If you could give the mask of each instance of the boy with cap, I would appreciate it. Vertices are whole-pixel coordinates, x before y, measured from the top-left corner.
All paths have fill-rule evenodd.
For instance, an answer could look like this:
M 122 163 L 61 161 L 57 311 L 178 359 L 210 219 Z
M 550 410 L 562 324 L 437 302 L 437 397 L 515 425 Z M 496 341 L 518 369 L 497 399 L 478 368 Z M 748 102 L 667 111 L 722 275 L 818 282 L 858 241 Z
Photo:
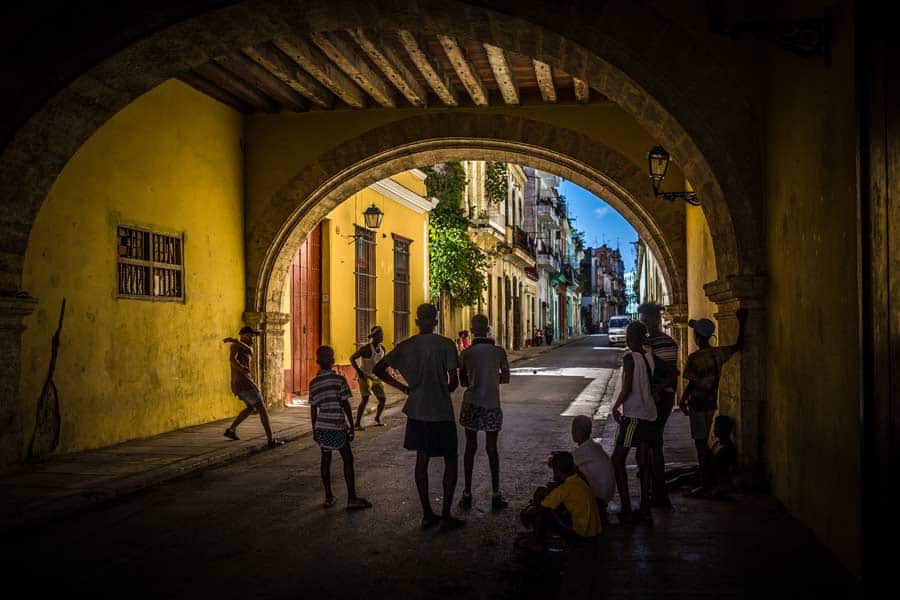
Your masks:
M 689 493 L 695 496 L 708 494 L 712 488 L 712 478 L 710 473 L 708 440 L 714 416 L 717 410 L 717 397 L 722 366 L 735 353 L 743 349 L 746 309 L 739 309 L 736 314 L 739 326 L 737 342 L 733 345 L 716 347 L 710 345 L 710 339 L 715 331 L 715 324 L 708 319 L 691 320 L 687 323 L 694 331 L 695 341 L 699 349 L 688 356 L 683 376 L 689 382 L 679 403 L 680 408 L 689 414 L 691 433 L 696 448 L 701 477 L 701 486 Z
M 372 341 L 362 347 L 350 357 L 350 362 L 357 373 L 361 398 L 357 412 L 355 426 L 357 430 L 363 430 L 362 419 L 370 394 L 374 393 L 378 403 L 375 418 L 375 426 L 383 426 L 381 416 L 385 406 L 386 398 L 384 387 L 381 381 L 371 372 L 374 367 L 385 355 L 385 349 L 382 343 L 384 339 L 384 334 L 381 326 L 376 325 L 371 328 L 368 338 Z
M 239 440 L 235 430 L 250 414 L 258 413 L 268 441 L 268 446 L 272 448 L 284 444 L 284 441 L 278 439 L 273 436 L 266 407 L 258 384 L 254 381 L 250 367 L 253 353 L 253 338 L 261 333 L 248 326 L 244 326 L 239 331 L 240 339 L 228 337 L 224 339 L 223 343 L 231 343 L 229 358 L 231 370 L 231 390 L 246 405 L 223 435 L 233 440 Z
M 371 508 L 371 504 L 366 499 L 356 496 L 354 461 L 350 443 L 353 438 L 352 420 L 353 416 L 349 401 L 351 394 L 347 381 L 343 376 L 334 372 L 334 350 L 329 346 L 320 346 L 316 353 L 316 361 L 321 369 L 310 383 L 309 399 L 311 420 L 314 433 L 314 440 L 319 444 L 321 451 L 321 475 L 326 496 L 324 504 L 325 508 L 333 506 L 335 501 L 331 485 L 331 465 L 332 453 L 335 449 L 340 452 L 343 463 L 344 476 L 348 492 L 347 509 Z
M 402 411 L 408 416 L 404 447 L 416 452 L 415 480 L 423 512 L 422 528 L 439 523 L 444 530 L 463 526 L 463 521 L 452 516 L 450 511 L 458 477 L 458 450 L 457 431 L 451 395 L 458 385 L 458 356 L 455 343 L 450 339 L 433 333 L 437 323 L 437 310 L 433 304 L 422 304 L 417 309 L 415 320 L 420 332 L 401 342 L 374 367 L 373 371 L 381 380 L 409 395 Z M 430 503 L 428 483 L 428 464 L 431 457 L 444 457 L 444 467 L 442 515 L 438 517 L 433 511 Z M 388 371 L 389 367 L 399 372 L 406 381 L 408 386 L 396 380 Z

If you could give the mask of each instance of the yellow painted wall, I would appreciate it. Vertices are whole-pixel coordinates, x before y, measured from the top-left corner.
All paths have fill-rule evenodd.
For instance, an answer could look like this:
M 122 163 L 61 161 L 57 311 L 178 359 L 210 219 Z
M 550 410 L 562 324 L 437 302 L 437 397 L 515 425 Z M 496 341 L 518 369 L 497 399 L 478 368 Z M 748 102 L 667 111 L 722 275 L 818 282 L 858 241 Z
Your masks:
M 409 334 L 415 334 L 415 307 L 426 301 L 425 267 L 427 260 L 427 213 L 420 214 L 367 188 L 347 199 L 329 214 L 323 224 L 323 267 L 323 294 L 328 294 L 329 300 L 324 306 L 323 343 L 334 347 L 337 364 L 349 364 L 349 356 L 356 351 L 355 282 L 354 270 L 355 244 L 348 236 L 354 235 L 354 222 L 361 223 L 361 212 L 374 202 L 385 214 L 381 227 L 376 233 L 376 321 L 385 331 L 385 347 L 390 349 L 394 346 L 393 233 L 413 241 L 410 247 L 410 303 Z M 406 179 L 393 178 L 400 182 Z M 420 189 L 424 192 L 424 183 Z
M 713 316 L 717 309 L 717 305 L 708 299 L 703 288 L 704 284 L 717 280 L 717 274 L 710 230 L 707 222 L 700 207 L 686 206 L 686 246 L 687 268 L 687 289 L 689 318 L 694 319 L 707 318 L 717 322 Z M 688 339 L 689 343 L 689 353 L 697 349 L 692 332 L 689 331 Z
M 854 80 L 853 6 L 842 1 L 834 6 L 831 62 L 806 60 L 773 48 L 769 53 L 770 74 L 765 91 L 767 262 L 769 278 L 767 325 L 767 401 L 763 415 L 765 449 L 775 495 L 856 575 L 861 571 L 861 490 L 860 353 L 857 211 L 857 120 L 853 86 L 846 83 Z
M 21 388 L 25 404 L 26 441 L 33 422 L 33 409 L 45 376 L 62 296 L 68 303 L 56 373 L 62 416 L 60 453 L 91 448 L 230 416 L 240 405 L 230 392 L 227 351 L 220 338 L 238 333 L 244 302 L 244 266 L 242 220 L 242 116 L 177 81 L 169 81 L 139 98 L 101 127 L 73 157 L 54 184 L 34 223 L 25 262 L 24 288 L 41 301 L 35 313 L 26 319 L 22 353 Z M 120 222 L 184 233 L 186 303 L 116 299 L 116 227 Z

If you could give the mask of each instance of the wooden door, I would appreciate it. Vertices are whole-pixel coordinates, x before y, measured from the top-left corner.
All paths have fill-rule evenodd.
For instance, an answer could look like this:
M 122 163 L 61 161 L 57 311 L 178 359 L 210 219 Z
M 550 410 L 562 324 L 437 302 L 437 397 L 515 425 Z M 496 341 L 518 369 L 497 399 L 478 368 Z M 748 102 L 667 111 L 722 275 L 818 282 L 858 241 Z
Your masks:
M 304 394 L 308 392 L 310 380 L 315 376 L 318 367 L 315 361 L 315 352 L 321 342 L 321 226 L 317 226 L 303 243 L 294 258 L 291 276 L 291 357 L 292 393 L 297 394 Z

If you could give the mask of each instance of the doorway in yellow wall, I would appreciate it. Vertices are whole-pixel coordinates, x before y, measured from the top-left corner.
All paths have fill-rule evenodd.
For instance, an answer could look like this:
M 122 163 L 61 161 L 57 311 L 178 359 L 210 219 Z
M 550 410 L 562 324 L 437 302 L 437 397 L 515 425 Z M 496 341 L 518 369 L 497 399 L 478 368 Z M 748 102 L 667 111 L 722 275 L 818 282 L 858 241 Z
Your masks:
M 322 245 L 321 224 L 318 224 L 312 231 L 297 251 L 292 262 L 290 276 L 290 323 L 291 365 L 285 374 L 286 402 L 291 406 L 293 396 L 308 394 L 310 380 L 314 377 L 318 369 L 315 359 L 315 351 L 321 343 L 322 279 Z

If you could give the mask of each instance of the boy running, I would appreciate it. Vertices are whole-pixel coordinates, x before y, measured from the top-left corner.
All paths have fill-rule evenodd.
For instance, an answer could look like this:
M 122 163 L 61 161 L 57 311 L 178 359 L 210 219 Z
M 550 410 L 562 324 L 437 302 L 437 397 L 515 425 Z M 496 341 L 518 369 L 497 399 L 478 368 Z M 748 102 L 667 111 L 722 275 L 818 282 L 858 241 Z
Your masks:
M 378 325 L 374 325 L 368 336 L 371 341 L 362 347 L 350 357 L 350 363 L 356 371 L 358 378 L 361 400 L 357 411 L 355 428 L 363 431 L 362 420 L 366 405 L 369 399 L 370 393 L 374 393 L 378 401 L 374 425 L 379 427 L 385 425 L 380 420 L 385 406 L 386 398 L 384 387 L 381 381 L 373 374 L 372 369 L 385 356 L 385 349 L 382 343 L 384 338 L 383 329 Z M 356 360 L 361 359 L 360 364 Z
M 320 368 L 319 372 L 310 383 L 309 399 L 311 419 L 314 432 L 314 440 L 319 444 L 321 451 L 321 475 L 326 497 L 324 507 L 330 507 L 336 504 L 331 485 L 331 468 L 332 451 L 338 450 L 342 456 L 344 476 L 348 492 L 347 509 L 371 508 L 371 503 L 356 494 L 353 456 L 350 443 L 353 439 L 352 412 L 349 402 L 351 392 L 345 378 L 332 370 L 334 365 L 334 350 L 328 346 L 322 346 L 317 349 L 316 360 Z
M 509 505 L 499 492 L 499 471 L 498 436 L 502 426 L 503 415 L 500 406 L 500 384 L 510 383 L 510 371 L 506 352 L 488 337 L 488 318 L 479 314 L 471 319 L 471 328 L 474 338 L 471 346 L 464 350 L 460 357 L 461 366 L 459 374 L 461 385 L 466 387 L 458 422 L 465 428 L 466 444 L 464 455 L 464 490 L 459 506 L 466 511 L 472 507 L 472 480 L 475 454 L 477 450 L 477 431 L 484 431 L 486 435 L 486 451 L 489 461 L 493 494 L 491 504 L 493 510 L 501 510 Z

